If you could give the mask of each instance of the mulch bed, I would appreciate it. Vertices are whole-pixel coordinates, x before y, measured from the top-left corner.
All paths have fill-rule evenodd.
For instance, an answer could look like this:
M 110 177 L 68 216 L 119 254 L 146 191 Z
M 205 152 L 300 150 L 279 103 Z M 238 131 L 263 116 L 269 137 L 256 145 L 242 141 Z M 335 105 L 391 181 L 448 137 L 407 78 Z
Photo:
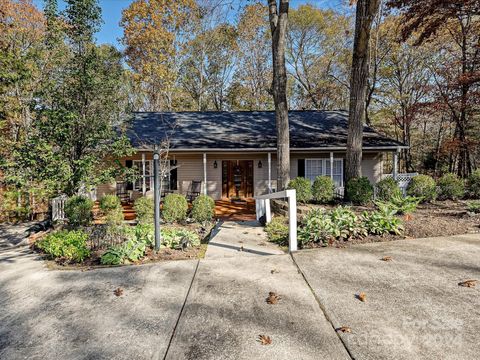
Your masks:
M 480 233 L 480 214 L 472 214 L 467 212 L 468 201 L 438 201 L 426 204 L 420 204 L 417 209 L 413 214 L 401 216 L 404 227 L 404 233 L 400 236 L 396 235 L 376 236 L 370 235 L 364 238 L 346 240 L 336 240 L 331 242 L 329 246 L 342 248 L 356 244 L 367 243 L 391 241 L 395 240 L 434 237 L 458 235 L 474 233 Z M 366 210 L 374 210 L 374 207 L 352 206 L 352 208 L 355 212 L 360 213 Z M 313 244 L 307 248 L 316 247 L 322 247 L 322 244 Z

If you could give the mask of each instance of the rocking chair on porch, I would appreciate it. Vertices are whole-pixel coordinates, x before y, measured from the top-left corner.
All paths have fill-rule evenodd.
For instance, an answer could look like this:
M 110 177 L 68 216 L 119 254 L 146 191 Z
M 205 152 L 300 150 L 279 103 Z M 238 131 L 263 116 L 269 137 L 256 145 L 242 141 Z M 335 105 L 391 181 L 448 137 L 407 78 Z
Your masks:
M 201 191 L 201 181 L 192 181 L 190 187 L 190 188 L 187 192 L 186 197 L 189 202 L 192 202 L 200 195 Z

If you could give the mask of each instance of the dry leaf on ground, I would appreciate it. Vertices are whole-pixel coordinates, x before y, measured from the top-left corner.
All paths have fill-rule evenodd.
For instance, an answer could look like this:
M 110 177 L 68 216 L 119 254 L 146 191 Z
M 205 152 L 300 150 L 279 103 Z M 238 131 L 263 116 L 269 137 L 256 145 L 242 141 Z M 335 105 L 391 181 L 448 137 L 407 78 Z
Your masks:
M 458 285 L 464 287 L 475 287 L 477 282 L 477 280 L 471 279 L 472 280 L 468 280 L 461 282 L 459 282 Z
M 391 261 L 393 260 L 391 256 L 385 256 L 383 257 L 379 260 L 384 261 L 388 262 L 386 261 Z
M 276 269 L 272 269 L 271 272 L 271 274 L 278 273 L 280 272 Z
M 118 288 L 114 290 L 114 294 L 118 297 L 123 295 L 123 290 L 122 288 Z
M 274 292 L 269 292 L 269 294 L 266 300 L 267 303 L 270 304 L 277 304 L 281 297 Z
M 259 335 L 257 341 L 258 341 L 263 345 L 270 345 L 272 342 L 272 338 L 271 340 L 270 336 L 264 335 Z
M 338 328 L 335 330 L 338 331 L 345 333 L 351 333 L 351 328 L 347 326 L 343 326 Z
M 366 294 L 364 292 L 360 292 L 360 293 L 355 295 L 356 298 L 361 301 L 364 302 L 366 301 Z

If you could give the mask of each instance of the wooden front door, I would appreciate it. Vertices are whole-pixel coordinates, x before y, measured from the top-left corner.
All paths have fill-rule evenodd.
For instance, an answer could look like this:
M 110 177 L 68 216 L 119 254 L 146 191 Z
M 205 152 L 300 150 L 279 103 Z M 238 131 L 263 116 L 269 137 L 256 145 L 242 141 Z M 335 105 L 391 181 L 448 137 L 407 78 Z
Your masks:
M 224 160 L 222 163 L 222 197 L 227 198 L 244 198 L 253 197 L 253 160 Z

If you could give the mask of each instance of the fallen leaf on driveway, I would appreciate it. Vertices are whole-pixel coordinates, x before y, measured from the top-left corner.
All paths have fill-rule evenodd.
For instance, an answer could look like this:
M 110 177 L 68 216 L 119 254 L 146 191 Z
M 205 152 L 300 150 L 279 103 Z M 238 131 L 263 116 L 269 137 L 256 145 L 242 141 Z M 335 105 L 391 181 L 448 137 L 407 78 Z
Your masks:
M 122 288 L 118 288 L 114 290 L 114 294 L 118 297 L 123 295 L 123 290 Z
M 281 297 L 274 292 L 269 292 L 269 295 L 266 300 L 267 303 L 272 305 L 277 304 Z
M 280 272 L 276 269 L 272 269 L 271 272 L 271 274 L 278 273 Z
M 341 327 L 336 329 L 336 331 L 339 331 L 345 333 L 351 333 L 351 328 L 347 326 L 343 326 Z
M 366 294 L 364 292 L 360 292 L 360 293 L 355 295 L 356 298 L 361 301 L 364 302 L 366 301 Z
M 471 279 L 473 280 L 468 280 L 461 282 L 458 283 L 459 286 L 466 287 L 475 287 L 477 282 L 477 280 Z
M 391 256 L 385 256 L 380 259 L 382 261 L 388 262 L 386 261 L 391 261 L 393 260 Z
M 259 335 L 257 341 L 258 341 L 263 345 L 270 345 L 272 343 L 272 339 L 269 336 L 265 335 Z

